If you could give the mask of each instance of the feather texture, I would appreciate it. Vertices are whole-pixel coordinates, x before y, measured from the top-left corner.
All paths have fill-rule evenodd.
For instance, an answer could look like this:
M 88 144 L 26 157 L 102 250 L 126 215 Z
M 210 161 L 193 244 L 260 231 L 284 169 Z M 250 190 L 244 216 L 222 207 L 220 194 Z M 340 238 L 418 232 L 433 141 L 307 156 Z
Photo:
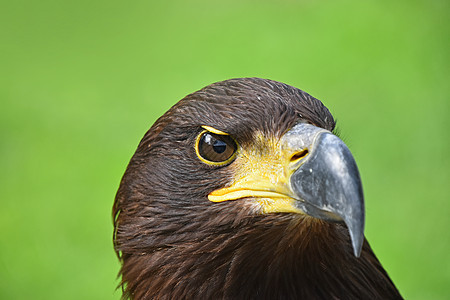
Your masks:
M 244 199 L 220 203 L 208 202 L 207 195 L 217 188 L 224 187 L 233 179 L 231 166 L 211 167 L 197 159 L 194 149 L 195 139 L 205 125 L 230 133 L 243 148 L 251 142 L 256 131 L 280 137 L 297 123 L 307 122 L 331 131 L 335 129 L 335 121 L 326 107 L 318 100 L 303 91 L 278 82 L 255 78 L 242 78 L 216 83 L 187 96 L 156 121 L 141 141 L 123 177 L 113 206 L 114 228 L 114 246 L 122 264 L 121 273 L 124 298 L 143 299 L 402 299 L 366 241 L 360 258 L 354 258 L 347 228 L 339 223 L 329 223 L 303 215 L 286 213 L 256 214 Z

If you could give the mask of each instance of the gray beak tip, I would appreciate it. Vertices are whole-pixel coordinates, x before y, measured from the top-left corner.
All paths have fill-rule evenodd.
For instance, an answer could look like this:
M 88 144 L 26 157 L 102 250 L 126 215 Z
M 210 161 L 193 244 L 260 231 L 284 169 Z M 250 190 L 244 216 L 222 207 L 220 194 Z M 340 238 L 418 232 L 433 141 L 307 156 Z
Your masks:
M 361 252 L 364 241 L 364 225 L 352 224 L 350 224 L 346 223 L 350 236 L 352 243 L 354 255 L 357 257 L 360 257 Z

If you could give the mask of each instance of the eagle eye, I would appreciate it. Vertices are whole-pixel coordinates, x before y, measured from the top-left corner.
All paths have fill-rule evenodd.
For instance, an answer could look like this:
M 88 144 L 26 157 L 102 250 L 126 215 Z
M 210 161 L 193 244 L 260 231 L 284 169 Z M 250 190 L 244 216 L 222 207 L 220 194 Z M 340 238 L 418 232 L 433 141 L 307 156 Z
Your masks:
M 205 130 L 198 136 L 196 146 L 196 151 L 199 158 L 204 162 L 211 165 L 222 165 L 226 164 L 230 162 L 234 159 L 237 148 L 237 144 L 231 136 L 222 134 L 218 134 Z

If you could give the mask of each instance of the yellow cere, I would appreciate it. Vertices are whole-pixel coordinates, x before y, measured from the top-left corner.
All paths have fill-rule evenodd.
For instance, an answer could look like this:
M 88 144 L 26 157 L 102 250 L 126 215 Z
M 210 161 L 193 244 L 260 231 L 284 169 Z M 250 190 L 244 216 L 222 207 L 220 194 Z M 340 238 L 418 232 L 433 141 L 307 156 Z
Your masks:
M 208 199 L 213 202 L 221 202 L 247 198 L 255 204 L 255 208 L 262 213 L 283 212 L 303 213 L 294 204 L 296 200 L 293 197 L 293 193 L 290 186 L 289 179 L 293 171 L 290 167 L 292 163 L 293 152 L 283 148 L 279 139 L 274 137 L 267 137 L 260 133 L 254 135 L 254 140 L 251 144 L 250 148 L 241 148 L 235 160 L 232 165 L 234 177 L 231 186 L 214 191 L 208 195 Z

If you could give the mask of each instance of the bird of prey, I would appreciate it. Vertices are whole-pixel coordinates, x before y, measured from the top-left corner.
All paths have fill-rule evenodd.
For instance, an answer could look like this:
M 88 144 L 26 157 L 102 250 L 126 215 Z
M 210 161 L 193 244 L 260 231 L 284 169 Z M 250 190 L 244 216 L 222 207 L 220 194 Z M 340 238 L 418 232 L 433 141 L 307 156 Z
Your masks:
M 365 214 L 362 186 L 356 163 L 348 148 L 336 134 L 334 118 L 322 102 L 301 90 L 279 82 L 257 78 L 238 78 L 215 83 L 185 97 L 159 118 L 143 137 L 122 178 L 113 208 L 115 250 L 122 265 L 120 272 L 123 298 L 138 299 L 403 299 L 374 254 L 364 237 Z

